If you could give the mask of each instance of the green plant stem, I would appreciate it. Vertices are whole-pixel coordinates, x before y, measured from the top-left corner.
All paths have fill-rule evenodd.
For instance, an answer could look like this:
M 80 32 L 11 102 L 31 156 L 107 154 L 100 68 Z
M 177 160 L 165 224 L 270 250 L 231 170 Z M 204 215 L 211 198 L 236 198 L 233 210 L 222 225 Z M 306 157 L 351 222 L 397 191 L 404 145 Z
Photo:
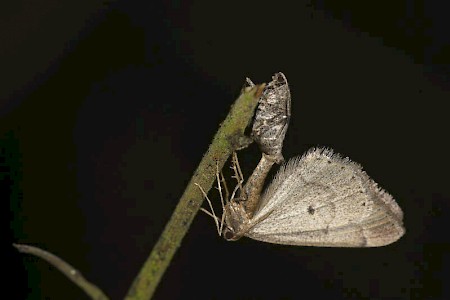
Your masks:
M 207 151 L 190 181 L 164 230 L 149 256 L 134 281 L 125 299 L 130 300 L 147 300 L 151 298 L 155 291 L 163 275 L 180 244 L 202 203 L 204 199 L 201 192 L 195 183 L 199 184 L 206 192 L 211 188 L 214 182 L 216 174 L 216 165 L 221 169 L 228 158 L 235 150 L 246 146 L 250 143 L 249 138 L 244 136 L 244 131 L 251 121 L 260 96 L 265 85 L 259 85 L 252 88 L 245 88 L 232 107 L 227 117 L 221 125 Z
M 56 268 L 78 286 L 92 299 L 99 300 L 108 300 L 109 298 L 96 286 L 85 279 L 80 272 L 60 258 L 53 254 L 39 248 L 30 245 L 16 244 L 12 245 L 20 252 L 33 255 L 42 258 Z

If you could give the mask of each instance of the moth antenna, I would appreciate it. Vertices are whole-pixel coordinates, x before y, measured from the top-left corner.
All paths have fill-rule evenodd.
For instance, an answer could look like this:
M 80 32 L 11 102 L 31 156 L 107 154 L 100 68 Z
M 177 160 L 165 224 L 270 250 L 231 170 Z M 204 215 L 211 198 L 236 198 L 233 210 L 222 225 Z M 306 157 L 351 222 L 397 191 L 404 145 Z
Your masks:
M 220 235 L 221 235 L 218 218 L 215 213 L 211 202 L 209 198 L 206 193 L 200 185 L 196 183 L 194 183 L 200 190 L 204 197 L 207 201 L 210 207 L 211 211 L 212 212 L 210 212 L 203 208 L 200 208 L 201 211 L 205 212 L 205 213 L 213 218 L 215 222 L 217 231 L 220 237 Z

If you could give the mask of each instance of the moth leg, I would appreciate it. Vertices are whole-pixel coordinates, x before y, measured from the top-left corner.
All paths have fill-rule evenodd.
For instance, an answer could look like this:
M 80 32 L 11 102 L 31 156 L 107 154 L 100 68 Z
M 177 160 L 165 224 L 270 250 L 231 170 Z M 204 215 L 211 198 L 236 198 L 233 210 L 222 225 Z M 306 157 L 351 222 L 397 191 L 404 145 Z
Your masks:
M 235 187 L 229 200 L 230 201 L 234 200 L 236 194 L 239 189 L 240 193 L 240 196 L 241 194 L 242 196 L 244 187 L 242 185 L 244 181 L 243 175 L 241 170 L 236 152 L 233 152 L 232 161 L 232 168 L 234 172 L 234 174 L 232 177 L 236 179 L 237 183 Z
M 196 183 L 194 183 L 200 190 L 204 197 L 207 201 L 210 207 L 211 211 L 212 212 L 210 212 L 203 208 L 200 208 L 200 210 L 204 212 L 208 215 L 213 218 L 216 225 L 217 233 L 218 231 L 219 236 L 221 235 L 220 226 L 219 228 L 219 223 L 218 219 L 219 219 L 216 215 L 214 211 L 214 209 L 210 200 L 206 193 L 200 185 Z
M 236 152 L 233 152 L 232 161 L 232 168 L 234 172 L 234 174 L 233 178 L 234 178 L 237 180 L 239 189 L 242 193 L 243 188 L 242 184 L 244 181 L 244 179 L 242 171 L 240 167 L 240 166 L 237 154 Z M 232 198 L 230 200 L 234 198 L 232 196 Z
M 218 167 L 218 163 L 216 163 L 216 174 L 217 188 L 219 192 L 220 196 L 221 203 L 222 207 L 222 216 L 220 222 L 220 228 L 218 225 L 218 232 L 220 237 L 222 234 L 223 227 L 225 216 L 225 209 L 224 198 L 222 190 L 221 181 L 224 180 L 224 184 L 226 195 L 227 193 L 226 197 L 228 197 L 228 188 L 226 187 L 226 183 L 224 178 L 222 173 L 220 172 L 219 171 Z M 219 174 L 221 174 L 222 176 L 222 178 L 220 178 Z M 226 198 L 227 200 L 228 202 L 228 198 Z M 217 224 L 217 220 L 216 218 L 216 222 Z
M 229 193 L 229 189 L 225 178 L 222 171 L 220 171 L 220 179 L 223 185 L 223 187 L 225 194 L 225 198 L 224 196 L 225 202 L 228 202 L 230 198 L 229 199 L 230 194 Z

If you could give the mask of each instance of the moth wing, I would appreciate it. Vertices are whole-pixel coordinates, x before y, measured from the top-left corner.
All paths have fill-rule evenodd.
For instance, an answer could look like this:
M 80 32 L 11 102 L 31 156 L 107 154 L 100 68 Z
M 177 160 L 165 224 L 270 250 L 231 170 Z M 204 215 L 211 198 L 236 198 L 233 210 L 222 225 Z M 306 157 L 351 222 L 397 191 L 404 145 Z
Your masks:
M 252 227 L 245 235 L 253 239 L 280 244 L 315 246 L 344 247 L 373 247 L 387 245 L 399 239 L 405 232 L 402 222 L 403 214 L 401 209 L 390 195 L 379 188 L 375 182 L 362 170 L 361 166 L 326 149 L 311 149 L 301 157 L 290 160 L 286 165 L 282 167 L 263 195 L 259 206 L 252 219 Z

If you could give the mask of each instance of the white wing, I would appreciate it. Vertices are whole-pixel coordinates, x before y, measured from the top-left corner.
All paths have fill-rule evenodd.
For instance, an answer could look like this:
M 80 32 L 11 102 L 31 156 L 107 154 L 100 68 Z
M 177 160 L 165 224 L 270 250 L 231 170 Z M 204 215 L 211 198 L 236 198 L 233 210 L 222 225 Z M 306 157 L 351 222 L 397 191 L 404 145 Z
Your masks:
M 386 245 L 399 239 L 405 232 L 402 223 L 403 214 L 400 208 L 391 196 L 379 188 L 375 182 L 369 178 L 359 165 L 326 149 L 312 149 L 301 157 L 293 159 L 283 166 L 265 192 L 261 199 L 260 205 L 251 221 L 254 225 L 245 235 L 251 238 L 267 242 L 282 244 L 339 247 L 370 247 Z

